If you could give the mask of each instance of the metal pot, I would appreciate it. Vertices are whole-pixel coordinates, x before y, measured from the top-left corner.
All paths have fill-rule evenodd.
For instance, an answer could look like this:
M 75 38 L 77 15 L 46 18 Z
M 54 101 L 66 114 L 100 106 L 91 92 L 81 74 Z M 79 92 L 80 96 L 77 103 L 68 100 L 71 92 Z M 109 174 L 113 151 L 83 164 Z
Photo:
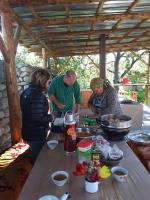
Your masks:
M 101 125 L 102 125 L 108 128 L 122 129 L 129 128 L 132 126 L 132 120 L 130 116 L 124 115 L 119 115 L 109 114 L 105 114 L 107 115 L 102 115 L 100 119 Z
M 110 128 L 101 124 L 101 127 L 104 133 L 107 137 L 109 139 L 121 139 L 125 137 L 123 136 L 125 136 L 129 133 L 130 129 L 131 128 L 118 128 L 120 129 L 114 128 Z
M 108 138 L 109 139 L 117 139 L 122 138 L 129 133 L 132 123 L 132 120 L 130 116 L 124 115 L 120 115 L 108 114 L 106 115 L 102 115 L 100 119 L 100 125 L 104 133 Z

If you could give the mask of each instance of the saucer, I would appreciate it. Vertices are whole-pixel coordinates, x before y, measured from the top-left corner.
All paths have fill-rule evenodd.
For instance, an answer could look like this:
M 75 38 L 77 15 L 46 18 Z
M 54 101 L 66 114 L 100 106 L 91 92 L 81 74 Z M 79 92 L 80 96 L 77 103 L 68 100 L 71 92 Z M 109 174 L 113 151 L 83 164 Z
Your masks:
M 56 196 L 52 195 L 45 195 L 41 197 L 37 200 L 59 200 Z

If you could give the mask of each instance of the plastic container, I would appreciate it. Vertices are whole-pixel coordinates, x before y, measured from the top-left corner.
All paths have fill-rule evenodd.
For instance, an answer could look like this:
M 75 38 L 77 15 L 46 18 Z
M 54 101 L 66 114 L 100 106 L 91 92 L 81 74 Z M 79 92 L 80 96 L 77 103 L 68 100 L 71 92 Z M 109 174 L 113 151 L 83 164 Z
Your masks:
M 79 162 L 81 163 L 85 161 L 86 162 L 90 162 L 91 160 L 91 149 L 88 150 L 83 152 L 78 149 L 77 148 L 77 153 Z

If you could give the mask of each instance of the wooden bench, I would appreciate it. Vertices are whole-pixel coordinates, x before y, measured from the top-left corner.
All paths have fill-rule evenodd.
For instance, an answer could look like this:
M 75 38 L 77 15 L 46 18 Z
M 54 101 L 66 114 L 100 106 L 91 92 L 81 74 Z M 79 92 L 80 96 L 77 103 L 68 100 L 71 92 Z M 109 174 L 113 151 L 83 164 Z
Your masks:
M 13 146 L 12 146 L 0 154 L 0 199 L 5 200 L 9 199 L 10 200 L 15 200 L 17 199 L 20 192 L 32 167 L 30 160 L 30 156 L 29 146 L 26 144 L 22 143 L 18 143 Z

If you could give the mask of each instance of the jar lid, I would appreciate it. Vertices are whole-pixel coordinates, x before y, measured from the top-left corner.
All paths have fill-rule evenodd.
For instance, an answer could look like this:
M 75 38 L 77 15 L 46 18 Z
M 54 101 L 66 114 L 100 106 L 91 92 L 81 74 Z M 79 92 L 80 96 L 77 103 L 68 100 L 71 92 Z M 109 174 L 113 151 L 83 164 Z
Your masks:
M 81 141 L 77 143 L 77 147 L 78 147 L 81 148 L 79 147 L 84 148 L 91 147 L 93 145 L 93 141 L 89 139 L 85 139 L 81 140 Z

